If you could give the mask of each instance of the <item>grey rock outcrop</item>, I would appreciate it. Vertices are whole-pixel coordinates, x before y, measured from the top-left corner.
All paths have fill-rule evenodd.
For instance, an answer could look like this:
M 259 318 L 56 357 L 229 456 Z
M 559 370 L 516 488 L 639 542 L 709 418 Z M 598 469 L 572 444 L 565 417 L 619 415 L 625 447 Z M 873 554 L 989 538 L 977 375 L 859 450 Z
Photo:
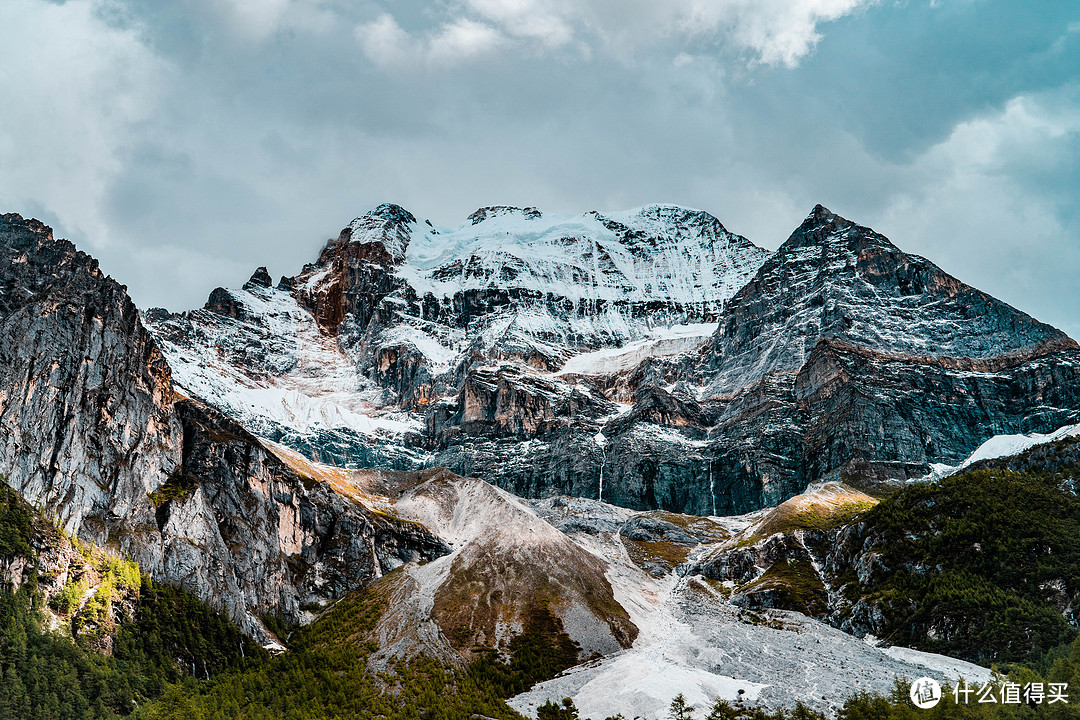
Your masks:
M 123 522 L 134 528 L 153 528 L 153 512 L 146 498 L 179 465 L 182 429 L 175 412 L 170 370 L 122 286 L 100 273 L 97 262 L 64 240 L 53 239 L 50 228 L 17 215 L 0 216 L 0 427 L 0 471 L 20 493 L 62 521 L 67 530 L 102 546 L 108 542 L 110 529 Z
M 325 483 L 299 475 L 249 433 L 217 412 L 182 398 L 173 389 L 170 370 L 123 287 L 101 273 L 95 261 L 36 221 L 6 214 L 0 218 L 0 424 L 0 474 L 31 503 L 61 520 L 68 532 L 132 558 L 155 579 L 182 585 L 225 611 L 248 632 L 269 640 L 260 618 L 273 613 L 294 622 L 303 619 L 302 603 L 322 603 L 359 587 L 403 561 L 438 557 L 447 547 L 421 527 L 373 513 L 358 502 L 340 496 Z
M 768 454 L 787 465 L 737 482 L 758 484 L 766 501 L 771 500 L 768 481 L 791 483 L 779 495 L 788 495 L 811 482 L 841 478 L 866 485 L 925 475 L 931 463 L 956 464 L 992 434 L 1051 430 L 1074 421 L 1080 412 L 1080 350 L 1067 335 L 954 279 L 924 259 L 904 254 L 884 237 L 818 207 L 730 304 L 701 362 L 707 382 L 704 403 L 718 408 L 717 435 L 728 441 L 753 435 L 774 446 Z M 774 415 L 774 421 L 761 423 L 762 415 Z
M 221 607 L 227 608 L 233 617 L 277 615 L 294 622 L 302 618 L 305 605 L 321 606 L 407 562 L 430 560 L 448 552 L 448 547 L 419 525 L 374 512 L 342 496 L 324 482 L 297 473 L 240 426 L 214 410 L 188 400 L 176 405 L 185 432 L 181 467 L 150 498 L 155 505 L 155 519 L 163 541 L 163 576 Z

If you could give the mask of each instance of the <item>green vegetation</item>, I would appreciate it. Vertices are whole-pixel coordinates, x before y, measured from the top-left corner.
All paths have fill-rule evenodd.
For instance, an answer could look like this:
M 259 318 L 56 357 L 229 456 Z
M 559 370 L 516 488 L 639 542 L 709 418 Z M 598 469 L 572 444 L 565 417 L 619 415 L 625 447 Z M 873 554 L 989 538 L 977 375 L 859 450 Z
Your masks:
M 31 553 L 30 543 L 33 514 L 31 509 L 21 500 L 16 492 L 3 483 L 4 478 L 0 477 L 0 557 L 6 558 L 18 556 L 29 557 Z
M 213 675 L 242 665 L 242 654 L 258 659 L 264 651 L 192 597 L 172 588 L 156 588 L 148 581 L 142 585 L 138 618 L 120 625 L 110 658 L 43 627 L 42 604 L 34 583 L 23 587 L 16 593 L 0 592 L 0 720 L 110 718 L 126 715 L 147 700 L 161 695 L 169 684 L 183 681 L 190 670 L 188 662 L 196 663 L 199 674 Z
M 134 716 L 142 720 L 191 720 L 235 718 L 302 720 L 308 718 L 331 719 L 378 718 L 389 720 L 424 718 L 434 720 L 468 720 L 476 714 L 503 720 L 516 720 L 520 717 L 504 704 L 496 683 L 486 680 L 482 674 L 452 669 L 428 658 L 392 663 L 384 673 L 368 667 L 375 645 L 369 640 L 387 604 L 379 583 L 340 600 L 311 626 L 292 630 L 287 654 L 260 660 L 208 682 L 168 688 L 156 704 L 142 709 Z M 514 673 L 525 669 L 495 663 L 494 671 L 501 670 L 511 676 L 506 684 L 517 688 Z
M 830 483 L 820 491 L 791 498 L 769 512 L 756 526 L 753 536 L 746 537 L 739 543 L 740 547 L 777 534 L 804 531 L 826 532 L 845 526 L 877 505 L 878 501 L 863 493 L 845 485 Z
M 692 705 L 688 704 L 683 694 L 679 693 L 672 701 L 670 706 L 669 715 L 670 720 L 693 720 L 695 707 Z
M 72 632 L 84 644 L 113 633 L 116 626 L 112 604 L 128 596 L 137 596 L 141 586 L 138 564 L 94 552 L 87 557 L 93 564 L 87 567 L 76 577 L 72 577 L 62 591 L 50 600 L 49 607 L 62 616 L 72 618 Z M 91 593 L 91 572 L 99 576 L 100 581 Z
M 537 709 L 537 720 L 578 720 L 579 714 L 573 701 L 571 698 L 564 698 L 561 704 L 557 704 L 549 699 Z
M 722 700 L 715 703 L 707 715 L 705 715 L 705 720 L 826 720 L 826 716 L 811 709 L 800 703 L 791 711 L 782 710 L 775 712 L 769 712 L 756 708 L 744 706 L 740 703 L 732 704 Z M 693 720 L 694 714 L 686 715 L 683 720 Z
M 943 696 L 938 705 L 931 709 L 918 709 L 909 700 L 909 684 L 898 680 L 892 693 L 888 695 L 859 693 L 848 699 L 840 713 L 838 720 L 999 720 L 1075 720 L 1080 717 L 1080 706 L 1076 695 L 1080 682 L 1080 642 L 1058 650 L 1059 655 L 1044 672 L 1014 666 L 1007 676 L 1007 681 L 1023 686 L 1029 683 L 1043 683 L 1045 688 L 1051 683 L 1068 683 L 1068 703 L 1057 702 L 1050 704 L 1047 698 L 1035 706 L 1002 702 L 1002 682 L 994 683 L 992 693 L 997 699 L 996 703 L 978 703 L 981 692 L 965 697 L 962 692 L 958 704 L 954 687 L 943 686 Z
M 468 720 L 476 715 L 505 720 L 521 718 L 502 701 L 578 662 L 579 648 L 568 638 L 558 618 L 548 611 L 536 613 L 523 633 L 511 641 L 507 659 L 489 651 L 465 670 L 452 669 L 427 658 L 393 663 L 383 673 L 373 670 L 369 661 L 377 646 L 373 634 L 388 602 L 386 592 L 392 577 L 335 602 L 309 627 L 291 629 L 287 654 L 257 662 L 206 683 L 165 690 L 159 702 L 138 712 L 137 717 L 149 720 L 217 718 L 383 718 L 390 720 L 421 717 L 436 720 Z
M 209 608 L 197 598 L 178 588 L 153 583 L 149 578 L 143 578 L 134 622 L 122 625 L 114 647 L 114 656 L 118 662 L 130 668 L 137 668 L 147 680 L 145 693 L 149 698 L 161 693 L 166 683 L 174 683 L 192 675 L 207 680 L 268 659 L 267 653 L 223 616 Z
M 536 614 L 522 633 L 512 639 L 509 645 L 509 661 L 502 661 L 494 652 L 490 652 L 470 666 L 468 674 L 476 683 L 490 686 L 500 697 L 510 697 L 525 691 L 537 682 L 553 677 L 577 663 L 580 649 L 566 633 L 560 620 L 546 608 Z
M 814 568 L 808 560 L 793 560 L 787 557 L 783 557 L 770 566 L 768 570 L 755 580 L 737 589 L 736 594 L 749 595 L 771 593 L 773 602 L 769 606 L 797 611 L 809 616 L 819 616 L 828 610 L 828 599 L 826 589 Z
M 31 564 L 17 593 L 8 588 L 0 592 L 0 720 L 104 719 L 127 715 L 139 705 L 161 695 L 172 684 L 186 681 L 193 663 L 201 677 L 212 677 L 265 657 L 263 650 L 194 598 L 174 588 L 158 587 L 140 576 L 137 564 L 109 556 L 83 543 L 68 539 L 7 487 L 0 488 L 0 561 L 22 556 Z M 77 557 L 68 570 L 73 576 L 49 606 L 70 620 L 76 641 L 62 633 L 48 630 L 33 546 L 43 544 L 61 547 L 70 542 Z M 122 612 L 114 612 L 113 603 L 122 599 L 139 608 L 132 619 Z M 91 586 L 97 590 L 79 607 Z M 97 651 L 111 649 L 111 656 Z
M 882 501 L 861 519 L 866 528 L 858 543 L 869 537 L 887 572 L 876 572 L 867 586 L 859 585 L 852 570 L 841 579 L 853 585 L 844 589 L 847 598 L 863 597 L 883 610 L 888 623 L 885 636 L 893 642 L 985 663 L 991 661 L 1031 661 L 1077 636 L 1060 612 L 1080 591 L 1080 500 L 1065 487 L 1064 478 L 1049 472 L 1018 473 L 1005 470 L 978 470 L 946 478 L 939 483 L 913 485 Z
M 156 490 L 148 494 L 148 497 L 155 508 L 173 500 L 182 502 L 192 495 L 198 486 L 198 479 L 177 470 Z
M 68 616 L 78 608 L 90 587 L 88 577 L 83 575 L 76 579 L 72 577 L 61 591 L 50 600 L 50 608 L 62 615 Z

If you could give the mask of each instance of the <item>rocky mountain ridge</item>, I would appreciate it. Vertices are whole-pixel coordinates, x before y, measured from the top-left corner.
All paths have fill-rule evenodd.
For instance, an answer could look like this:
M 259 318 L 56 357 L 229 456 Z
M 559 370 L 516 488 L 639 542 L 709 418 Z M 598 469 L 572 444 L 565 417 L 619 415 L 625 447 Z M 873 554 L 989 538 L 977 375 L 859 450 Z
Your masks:
M 756 267 L 749 285 L 711 306 L 671 291 L 658 306 L 631 281 L 645 265 L 613 265 L 632 288 L 613 300 L 595 292 L 597 274 L 575 275 L 561 265 L 542 277 L 585 289 L 576 299 L 514 281 L 493 259 L 471 287 L 437 300 L 427 321 L 406 269 L 421 223 L 401 208 L 382 208 L 349 226 L 313 266 L 275 286 L 262 268 L 239 291 L 215 290 L 204 309 L 181 315 L 136 312 L 123 289 L 41 224 L 10 215 L 0 221 L 0 331 L 7 342 L 0 378 L 0 415 L 8 422 L 0 470 L 18 492 L 80 536 L 138 561 L 144 572 L 197 593 L 265 643 L 275 641 L 264 618 L 303 622 L 359 587 L 383 595 L 388 609 L 374 626 L 377 663 L 426 654 L 460 666 L 490 650 L 504 653 L 538 618 L 551 624 L 588 662 L 514 700 L 527 713 L 547 697 L 573 696 L 607 714 L 667 700 L 671 683 L 699 688 L 703 699 L 747 697 L 770 708 L 812 696 L 817 707 L 832 709 L 856 686 L 886 691 L 897 674 L 986 679 L 987 670 L 950 658 L 864 643 L 851 635 L 886 627 L 870 608 L 844 599 L 842 577 L 874 574 L 877 535 L 858 525 L 873 498 L 831 481 L 835 475 L 872 487 L 876 479 L 911 475 L 941 458 L 957 461 L 992 430 L 1053 429 L 1075 419 L 1075 342 L 890 246 L 882 237 L 817 208 L 785 249 Z M 620 242 L 576 238 L 577 257 L 662 252 L 689 241 L 746 249 L 699 213 L 654 207 L 601 227 Z M 478 214 L 467 228 L 539 222 L 538 211 L 494 208 Z M 916 354 L 915 322 L 958 355 Z M 904 311 L 912 317 L 887 333 L 871 333 L 873 317 Z M 479 329 L 441 357 L 443 330 Z M 627 335 L 615 341 L 597 318 L 617 316 Z M 652 274 L 653 287 L 687 288 L 685 279 Z M 976 332 L 961 338 L 965 312 L 976 312 Z M 551 314 L 553 323 L 526 323 L 536 306 Z M 792 333 L 806 338 L 798 347 L 779 342 Z M 560 228 L 539 244 L 567 241 Z M 810 479 L 831 482 L 803 494 Z M 407 343 L 385 344 L 410 328 Z M 1076 588 L 1065 584 L 1066 611 Z
M 214 409 L 184 397 L 173 388 L 171 371 L 122 286 L 98 271 L 97 263 L 40 223 L 13 214 L 0 216 L 0 420 L 0 475 L 27 500 L 61 523 L 67 532 L 137 561 L 149 575 L 181 585 L 229 614 L 244 630 L 265 641 L 274 640 L 261 621 L 269 613 L 300 621 L 303 603 L 323 602 L 364 585 L 385 570 L 412 559 L 438 557 L 447 547 L 422 527 L 375 513 L 294 472 L 250 433 Z
M 141 318 L 122 287 L 99 272 L 94 261 L 35 222 L 8 214 L 0 226 L 0 330 L 5 340 L 0 373 L 0 414 L 5 421 L 0 470 L 23 496 L 61 520 L 68 531 L 133 558 L 153 576 L 172 579 L 224 609 L 249 632 L 271 641 L 261 619 L 274 612 L 292 620 L 412 559 L 434 559 L 452 550 L 426 528 L 298 470 L 283 457 L 284 449 L 338 465 L 410 471 L 444 466 L 531 498 L 559 495 L 599 498 L 626 507 L 722 516 L 778 503 L 813 481 L 838 477 L 865 483 L 926 472 L 930 463 L 960 459 L 990 433 L 1050 429 L 1075 421 L 1077 349 L 1067 337 L 949 278 L 925 261 L 904 255 L 878 235 L 817 208 L 783 251 L 769 259 L 705 214 L 664 206 L 536 226 L 535 237 L 510 231 L 543 220 L 538 211 L 491 208 L 452 233 L 422 224 L 400 207 L 384 206 L 354 223 L 299 275 L 274 285 L 262 269 L 240 291 L 215 290 L 204 309 L 179 315 L 153 310 Z M 913 355 L 910 341 L 875 341 L 869 324 L 826 323 L 819 318 L 871 315 L 904 308 L 972 357 Z M 410 252 L 427 261 L 429 290 L 460 257 L 484 259 L 451 294 L 416 293 Z M 829 325 L 797 353 L 762 351 L 762 339 Z M 716 256 L 744 258 L 732 275 L 690 262 L 703 247 Z M 715 389 L 756 365 L 768 371 L 745 387 L 716 395 Z M 974 302 L 982 331 L 964 339 L 955 327 Z M 795 294 L 783 303 L 762 302 L 767 287 Z M 832 299 L 820 306 L 805 299 L 825 288 Z M 449 249 L 434 253 L 440 235 L 455 235 Z M 526 322 L 542 309 L 552 323 Z M 553 261 L 551 247 L 564 248 L 562 264 Z M 735 294 L 735 284 L 753 273 L 753 280 Z M 585 271 L 606 257 L 601 273 Z
M 706 391 L 706 397 L 719 397 L 736 392 L 770 373 L 797 372 L 821 343 L 841 349 L 862 349 L 878 357 L 912 360 L 994 372 L 994 358 L 1003 367 L 1029 357 L 1078 347 L 1068 336 L 953 278 L 923 258 L 903 253 L 884 236 L 836 215 L 819 205 L 730 303 L 709 350 L 708 366 L 716 371 Z
M 240 290 L 215 290 L 204 309 L 180 314 L 152 310 L 146 319 L 183 386 L 254 431 L 325 462 L 351 467 L 449 468 L 462 475 L 476 475 L 526 498 L 563 494 L 600 498 L 632 508 L 658 508 L 704 515 L 738 513 L 783 502 L 813 482 L 842 479 L 868 488 L 926 474 L 933 464 L 956 464 L 993 433 L 1048 431 L 1080 419 L 1080 351 L 1069 337 L 949 276 L 927 260 L 904 253 L 883 236 L 818 206 L 775 254 L 758 249 L 705 213 L 667 205 L 575 218 L 551 218 L 534 208 L 482 207 L 459 228 L 439 228 L 398 206 L 383 205 L 354 221 L 299 274 L 273 286 L 262 269 Z

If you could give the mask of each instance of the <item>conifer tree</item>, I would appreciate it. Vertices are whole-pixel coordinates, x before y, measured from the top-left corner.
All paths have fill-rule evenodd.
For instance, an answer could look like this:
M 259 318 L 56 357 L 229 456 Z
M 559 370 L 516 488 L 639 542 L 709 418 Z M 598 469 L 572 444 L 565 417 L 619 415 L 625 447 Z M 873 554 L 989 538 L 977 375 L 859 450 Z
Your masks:
M 673 700 L 670 706 L 669 715 L 670 720 L 693 720 L 694 716 L 694 706 L 688 704 L 683 694 L 679 693 Z

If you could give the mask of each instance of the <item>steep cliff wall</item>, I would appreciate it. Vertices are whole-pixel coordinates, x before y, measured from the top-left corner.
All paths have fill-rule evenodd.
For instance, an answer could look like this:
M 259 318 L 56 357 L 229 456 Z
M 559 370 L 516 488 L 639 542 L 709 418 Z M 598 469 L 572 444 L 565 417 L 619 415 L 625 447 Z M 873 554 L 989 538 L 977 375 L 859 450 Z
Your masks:
M 29 501 L 61 520 L 69 532 L 134 559 L 153 577 L 182 585 L 226 611 L 248 632 L 269 639 L 260 619 L 269 613 L 300 621 L 304 602 L 323 603 L 361 586 L 402 561 L 437 558 L 446 547 L 421 527 L 372 513 L 359 502 L 340 497 L 324 483 L 300 476 L 244 429 L 212 409 L 184 399 L 173 390 L 169 368 L 123 288 L 98 270 L 97 263 L 36 221 L 7 214 L 0 219 L 0 424 L 0 474 Z

